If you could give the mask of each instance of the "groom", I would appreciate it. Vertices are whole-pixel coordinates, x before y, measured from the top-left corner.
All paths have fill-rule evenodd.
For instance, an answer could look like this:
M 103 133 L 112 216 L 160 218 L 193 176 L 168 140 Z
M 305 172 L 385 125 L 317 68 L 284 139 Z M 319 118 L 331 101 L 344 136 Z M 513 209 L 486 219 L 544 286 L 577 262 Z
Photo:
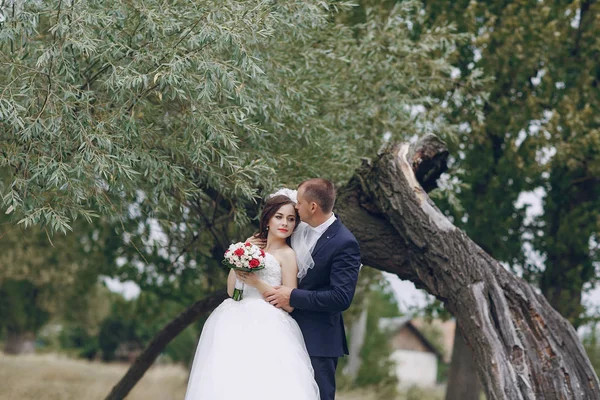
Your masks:
M 313 228 L 307 239 L 315 265 L 298 284 L 296 289 L 280 286 L 264 293 L 265 299 L 278 308 L 290 306 L 295 308 L 291 315 L 297 322 L 303 334 L 315 374 L 315 379 L 319 387 L 321 400 L 333 400 L 336 394 L 335 373 L 339 357 L 348 353 L 342 313 L 350 306 L 356 287 L 361 260 L 358 242 L 353 235 L 332 212 L 335 200 L 335 190 L 332 183 L 324 179 L 316 178 L 302 182 L 298 188 L 296 208 L 301 219 Z

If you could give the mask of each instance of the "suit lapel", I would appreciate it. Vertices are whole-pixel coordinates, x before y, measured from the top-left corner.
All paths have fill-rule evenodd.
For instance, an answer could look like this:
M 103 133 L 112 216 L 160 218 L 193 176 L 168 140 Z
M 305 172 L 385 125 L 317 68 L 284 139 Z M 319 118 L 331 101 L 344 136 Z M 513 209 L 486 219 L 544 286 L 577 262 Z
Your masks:
M 321 236 L 317 242 L 311 254 L 312 254 L 313 258 L 317 252 L 330 240 L 335 236 L 341 225 L 338 217 L 332 224 Z

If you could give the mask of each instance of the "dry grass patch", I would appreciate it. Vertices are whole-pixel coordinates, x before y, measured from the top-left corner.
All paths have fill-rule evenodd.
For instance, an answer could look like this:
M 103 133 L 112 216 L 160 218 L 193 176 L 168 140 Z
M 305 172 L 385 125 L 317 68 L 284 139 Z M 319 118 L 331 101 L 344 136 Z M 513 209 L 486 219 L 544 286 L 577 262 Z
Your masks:
M 129 366 L 121 364 L 107 364 L 70 359 L 56 355 L 38 355 L 10 356 L 0 353 L 0 399 L 18 399 L 27 400 L 40 399 L 57 400 L 104 399 L 111 389 L 126 372 Z M 150 369 L 126 399 L 131 400 L 183 400 L 187 383 L 187 372 L 183 367 L 172 365 L 160 365 Z
M 120 378 L 126 373 L 128 366 L 123 364 L 109 364 L 73 359 L 54 354 L 40 355 L 8 356 L 0 352 L 0 399 L 13 400 L 103 400 Z M 149 370 L 126 399 L 129 400 L 184 400 L 188 371 L 178 365 L 158 365 Z M 414 389 L 398 395 L 397 400 L 443 400 L 443 390 L 425 391 Z M 377 393 L 372 390 L 362 390 L 360 391 L 340 393 L 335 397 L 339 400 L 379 400 Z

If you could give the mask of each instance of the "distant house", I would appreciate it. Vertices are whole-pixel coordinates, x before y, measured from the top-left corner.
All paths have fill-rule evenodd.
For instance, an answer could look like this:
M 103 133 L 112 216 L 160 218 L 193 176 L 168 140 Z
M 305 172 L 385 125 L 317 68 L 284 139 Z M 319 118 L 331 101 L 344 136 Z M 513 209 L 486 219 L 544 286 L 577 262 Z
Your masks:
M 421 331 L 427 326 L 432 327 L 437 330 L 440 335 L 438 343 L 442 346 L 443 361 L 448 364 L 451 362 L 455 331 L 456 329 L 456 323 L 454 319 L 444 321 L 439 319 L 435 319 L 431 321 L 427 321 L 422 318 L 413 318 L 411 321 L 414 326 Z
M 438 360 L 445 361 L 449 355 L 440 353 L 421 332 L 419 325 L 422 326 L 420 322 L 412 319 L 412 317 L 400 317 L 396 318 L 385 318 L 380 321 L 380 328 L 389 332 L 393 351 L 390 357 L 396 363 L 396 374 L 401 388 L 414 385 L 424 387 L 434 386 L 437 381 Z

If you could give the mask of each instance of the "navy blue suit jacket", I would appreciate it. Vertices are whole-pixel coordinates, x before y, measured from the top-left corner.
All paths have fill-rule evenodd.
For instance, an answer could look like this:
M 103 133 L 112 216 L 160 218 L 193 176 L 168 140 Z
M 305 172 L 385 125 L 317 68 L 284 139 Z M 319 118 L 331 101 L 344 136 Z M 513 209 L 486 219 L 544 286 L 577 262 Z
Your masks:
M 352 233 L 342 224 L 338 218 L 322 235 L 316 244 L 312 253 L 315 265 L 298 284 L 298 288 L 291 292 L 290 305 L 295 308 L 291 315 L 297 322 L 303 334 L 309 355 L 313 357 L 338 357 L 348 354 L 342 311 L 346 310 L 350 305 L 354 295 L 360 267 L 360 256 L 359 245 Z

